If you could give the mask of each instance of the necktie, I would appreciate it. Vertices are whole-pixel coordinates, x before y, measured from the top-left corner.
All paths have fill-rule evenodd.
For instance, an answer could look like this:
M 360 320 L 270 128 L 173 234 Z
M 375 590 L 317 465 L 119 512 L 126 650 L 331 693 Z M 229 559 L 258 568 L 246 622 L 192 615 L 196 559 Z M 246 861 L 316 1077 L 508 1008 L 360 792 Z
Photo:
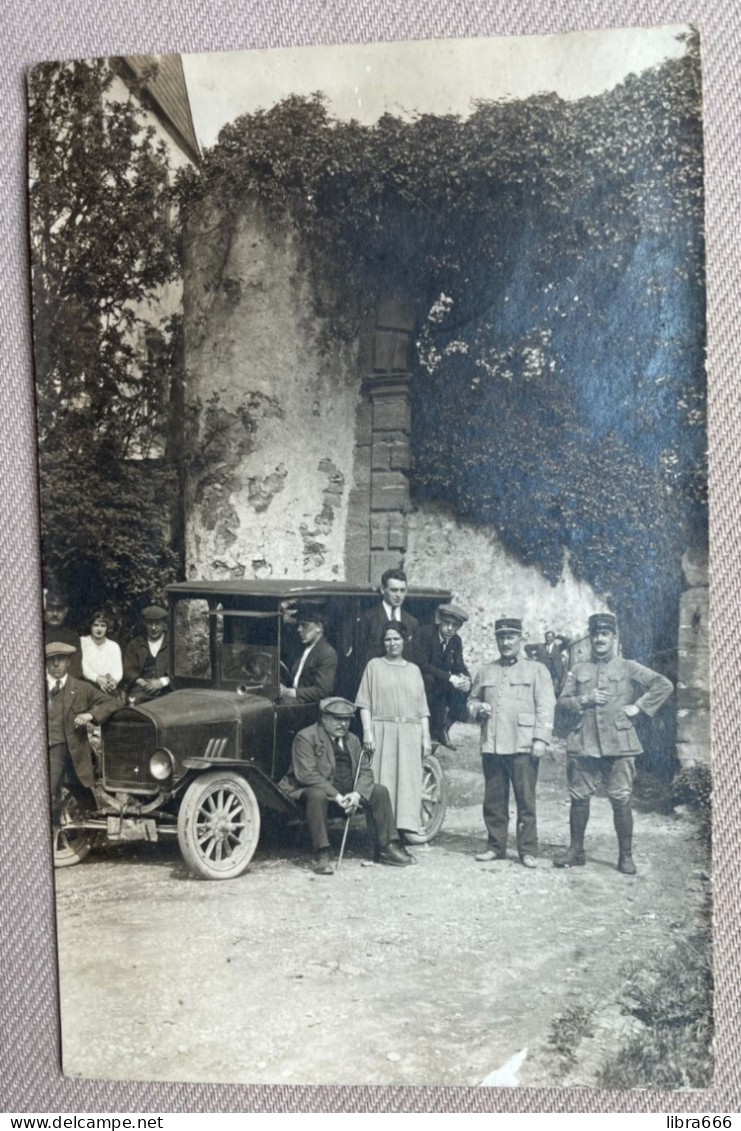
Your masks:
M 62 686 L 61 680 L 57 680 L 54 685 L 51 691 L 51 698 L 55 698 L 62 690 Z

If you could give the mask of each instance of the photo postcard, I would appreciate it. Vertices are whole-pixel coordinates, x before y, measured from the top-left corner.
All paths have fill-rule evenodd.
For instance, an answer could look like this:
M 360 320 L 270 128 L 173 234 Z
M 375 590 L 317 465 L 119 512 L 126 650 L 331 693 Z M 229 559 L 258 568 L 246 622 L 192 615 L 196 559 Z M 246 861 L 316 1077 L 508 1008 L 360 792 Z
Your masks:
M 697 1089 L 712 1085 L 712 1008 L 704 244 L 700 40 L 694 28 L 674 26 L 526 38 L 438 40 L 195 55 L 145 55 L 40 63 L 29 75 L 29 192 L 42 536 L 48 748 L 36 754 L 49 775 L 64 1072 L 73 1077 L 256 1084 Z

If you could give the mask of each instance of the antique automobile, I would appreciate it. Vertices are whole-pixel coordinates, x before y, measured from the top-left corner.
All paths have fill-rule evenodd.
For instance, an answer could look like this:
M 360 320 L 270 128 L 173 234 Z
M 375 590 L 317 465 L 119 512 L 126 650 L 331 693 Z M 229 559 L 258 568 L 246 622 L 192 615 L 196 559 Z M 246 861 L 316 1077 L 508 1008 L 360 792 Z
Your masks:
M 60 867 L 85 858 L 97 834 L 109 841 L 153 840 L 176 835 L 184 859 L 194 874 L 211 879 L 229 879 L 244 873 L 258 845 L 262 808 L 294 821 L 302 817 L 302 809 L 277 786 L 290 764 L 292 740 L 297 732 L 317 721 L 318 704 L 280 700 L 280 683 L 290 683 L 290 665 L 300 652 L 294 617 L 297 602 L 320 605 L 326 618 L 326 635 L 339 657 L 335 693 L 353 698 L 362 673 L 356 670 L 358 620 L 364 609 L 379 597 L 372 587 L 347 583 L 227 580 L 182 582 L 169 586 L 169 669 L 174 690 L 156 699 L 120 707 L 102 726 L 98 755 L 99 779 L 94 788 L 94 807 L 83 810 L 70 793 L 55 835 L 55 863 Z M 447 800 L 442 768 L 434 753 L 425 757 L 419 843 L 433 838 L 442 827 Z M 420 589 L 409 592 L 406 607 L 422 622 L 433 620 L 437 606 L 451 598 L 445 590 Z

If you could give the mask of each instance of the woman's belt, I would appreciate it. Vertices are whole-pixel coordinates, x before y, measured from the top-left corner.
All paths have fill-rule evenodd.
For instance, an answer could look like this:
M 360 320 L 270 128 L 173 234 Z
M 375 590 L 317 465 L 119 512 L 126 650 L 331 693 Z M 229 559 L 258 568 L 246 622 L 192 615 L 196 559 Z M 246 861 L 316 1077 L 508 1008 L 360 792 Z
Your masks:
M 372 716 L 373 722 L 384 722 L 407 723 L 420 723 L 420 717 L 386 716 Z

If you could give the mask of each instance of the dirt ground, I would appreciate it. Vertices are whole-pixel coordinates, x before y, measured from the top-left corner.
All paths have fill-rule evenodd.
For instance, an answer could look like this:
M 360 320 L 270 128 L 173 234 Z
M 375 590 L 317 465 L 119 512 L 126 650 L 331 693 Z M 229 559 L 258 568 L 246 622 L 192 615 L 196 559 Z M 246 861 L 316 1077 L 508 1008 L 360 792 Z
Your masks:
M 593 802 L 585 868 L 564 871 L 552 868 L 552 857 L 569 839 L 563 751 L 542 763 L 538 792 L 541 857 L 537 871 L 522 868 L 511 844 L 509 860 L 487 864 L 476 863 L 472 855 L 485 845 L 480 807 L 483 793 L 475 727 L 458 726 L 452 731 L 460 749 L 441 753 L 451 796 L 444 830 L 428 849 L 416 849 L 419 866 L 402 869 L 366 865 L 371 848 L 361 828 L 353 829 L 341 871 L 330 878 L 312 874 L 304 832 L 266 830 L 249 871 L 237 881 L 208 882 L 191 878 L 173 841 L 99 848 L 81 865 L 56 872 L 64 1069 L 69 1074 L 89 1077 L 238 1083 L 475 1085 L 521 1050 L 528 1049 L 518 1077 L 522 1086 L 593 1085 L 600 1066 L 637 1023 L 619 1009 L 627 962 L 644 963 L 691 929 L 709 882 L 691 823 L 686 818 L 636 810 L 635 879 L 618 874 L 610 808 L 604 797 Z M 571 1067 L 548 1040 L 553 1020 L 576 1005 L 593 1009 L 593 1035 L 580 1041 Z

